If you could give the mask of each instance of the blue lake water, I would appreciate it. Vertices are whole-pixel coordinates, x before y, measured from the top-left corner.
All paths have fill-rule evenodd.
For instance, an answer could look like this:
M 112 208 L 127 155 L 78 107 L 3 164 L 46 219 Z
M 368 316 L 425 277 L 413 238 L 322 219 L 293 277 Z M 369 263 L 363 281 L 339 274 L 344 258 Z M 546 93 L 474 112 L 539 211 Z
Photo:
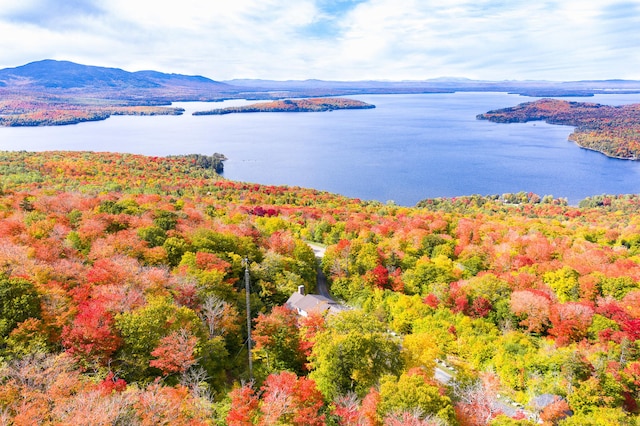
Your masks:
M 370 95 L 352 97 L 377 105 L 373 110 L 348 110 L 318 113 L 262 113 L 191 117 L 191 111 L 210 109 L 222 104 L 185 103 L 175 104 L 188 109 L 184 116 L 127 117 L 119 116 L 103 121 L 62 127 L 0 128 L 0 150 L 79 150 L 124 152 L 157 155 L 221 152 L 228 157 L 224 175 L 229 179 L 259 183 L 309 187 L 361 198 L 412 205 L 424 198 L 526 191 L 566 198 L 573 204 L 590 195 L 640 192 L 640 162 L 610 159 L 601 154 L 582 149 L 567 140 L 571 127 L 548 125 L 542 122 L 518 124 L 499 124 L 476 120 L 476 114 L 536 99 L 501 93 L 457 93 L 417 95 Z M 572 100 L 613 104 L 640 103 L 640 95 L 601 95 L 591 98 L 577 98 Z M 243 104 L 247 101 L 227 101 L 222 106 Z

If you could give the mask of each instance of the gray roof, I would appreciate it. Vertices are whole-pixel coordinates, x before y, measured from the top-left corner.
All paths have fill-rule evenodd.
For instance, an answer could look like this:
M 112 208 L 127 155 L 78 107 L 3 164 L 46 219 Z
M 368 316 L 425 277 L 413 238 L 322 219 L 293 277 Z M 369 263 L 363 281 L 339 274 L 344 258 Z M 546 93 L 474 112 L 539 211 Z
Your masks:
M 294 292 L 289 298 L 286 303 L 286 305 L 292 308 L 294 308 L 298 303 L 301 299 L 305 297 L 304 295 L 298 292 Z
M 295 310 L 300 314 L 305 315 L 312 312 L 324 312 L 328 311 L 331 313 L 336 313 L 347 309 L 339 303 L 321 295 L 312 294 L 304 295 L 297 292 L 292 294 L 285 304 Z

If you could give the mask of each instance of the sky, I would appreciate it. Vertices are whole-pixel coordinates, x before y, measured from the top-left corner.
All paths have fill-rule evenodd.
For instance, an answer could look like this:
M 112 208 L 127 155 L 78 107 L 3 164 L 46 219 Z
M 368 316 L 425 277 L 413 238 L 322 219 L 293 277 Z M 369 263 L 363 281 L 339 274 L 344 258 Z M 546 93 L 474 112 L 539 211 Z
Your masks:
M 354 80 L 421 80 L 443 77 L 454 77 L 487 80 L 543 80 L 566 81 L 597 79 L 640 79 L 640 0 L 298 0 L 0 0 L 0 68 L 12 67 L 43 59 L 68 60 L 84 64 L 122 68 L 129 71 L 148 70 L 206 76 L 215 80 L 227 80 L 236 78 Z

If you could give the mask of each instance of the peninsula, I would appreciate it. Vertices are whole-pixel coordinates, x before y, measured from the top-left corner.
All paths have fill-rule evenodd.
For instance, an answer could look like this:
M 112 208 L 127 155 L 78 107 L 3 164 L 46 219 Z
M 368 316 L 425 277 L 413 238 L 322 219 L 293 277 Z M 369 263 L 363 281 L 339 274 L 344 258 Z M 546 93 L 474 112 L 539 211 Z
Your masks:
M 221 115 L 235 113 L 274 112 L 316 112 L 346 109 L 368 109 L 375 108 L 375 105 L 356 100 L 343 98 L 314 98 L 310 99 L 291 99 L 271 101 L 236 107 L 230 107 L 205 111 L 194 112 L 193 115 Z
M 603 105 L 595 103 L 573 102 L 551 99 L 542 99 L 532 102 L 523 103 L 516 106 L 492 111 L 478 115 L 477 119 L 483 119 L 498 123 L 510 123 L 543 120 L 550 124 L 575 126 L 574 132 L 569 136 L 569 140 L 584 148 L 600 152 L 610 157 L 637 161 L 640 157 L 640 104 L 616 106 Z

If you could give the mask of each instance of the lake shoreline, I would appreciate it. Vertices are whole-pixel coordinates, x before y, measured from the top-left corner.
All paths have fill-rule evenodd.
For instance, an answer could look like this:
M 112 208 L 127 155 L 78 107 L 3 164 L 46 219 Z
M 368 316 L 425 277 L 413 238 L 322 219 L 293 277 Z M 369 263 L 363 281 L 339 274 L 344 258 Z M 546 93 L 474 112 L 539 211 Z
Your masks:
M 587 197 L 600 194 L 637 193 L 640 179 L 640 161 L 622 162 L 567 142 L 572 127 L 535 123 L 517 123 L 508 126 L 475 119 L 478 113 L 519 103 L 520 96 L 503 93 L 458 93 L 454 94 L 360 96 L 357 100 L 376 105 L 375 109 L 353 110 L 337 110 L 329 114 L 236 114 L 195 117 L 190 113 L 212 106 L 207 102 L 171 104 L 185 110 L 184 115 L 147 117 L 115 116 L 107 120 L 82 125 L 21 128 L 0 127 L 0 150 L 118 152 L 156 156 L 224 153 L 228 160 L 224 162 L 224 177 L 233 181 L 312 188 L 355 198 L 412 207 L 422 199 L 444 197 L 448 198 L 477 194 L 514 194 L 522 191 L 567 199 L 572 206 Z M 601 103 L 638 103 L 640 96 L 616 95 L 596 98 Z M 215 104 L 221 107 L 249 105 L 252 101 L 235 100 Z

